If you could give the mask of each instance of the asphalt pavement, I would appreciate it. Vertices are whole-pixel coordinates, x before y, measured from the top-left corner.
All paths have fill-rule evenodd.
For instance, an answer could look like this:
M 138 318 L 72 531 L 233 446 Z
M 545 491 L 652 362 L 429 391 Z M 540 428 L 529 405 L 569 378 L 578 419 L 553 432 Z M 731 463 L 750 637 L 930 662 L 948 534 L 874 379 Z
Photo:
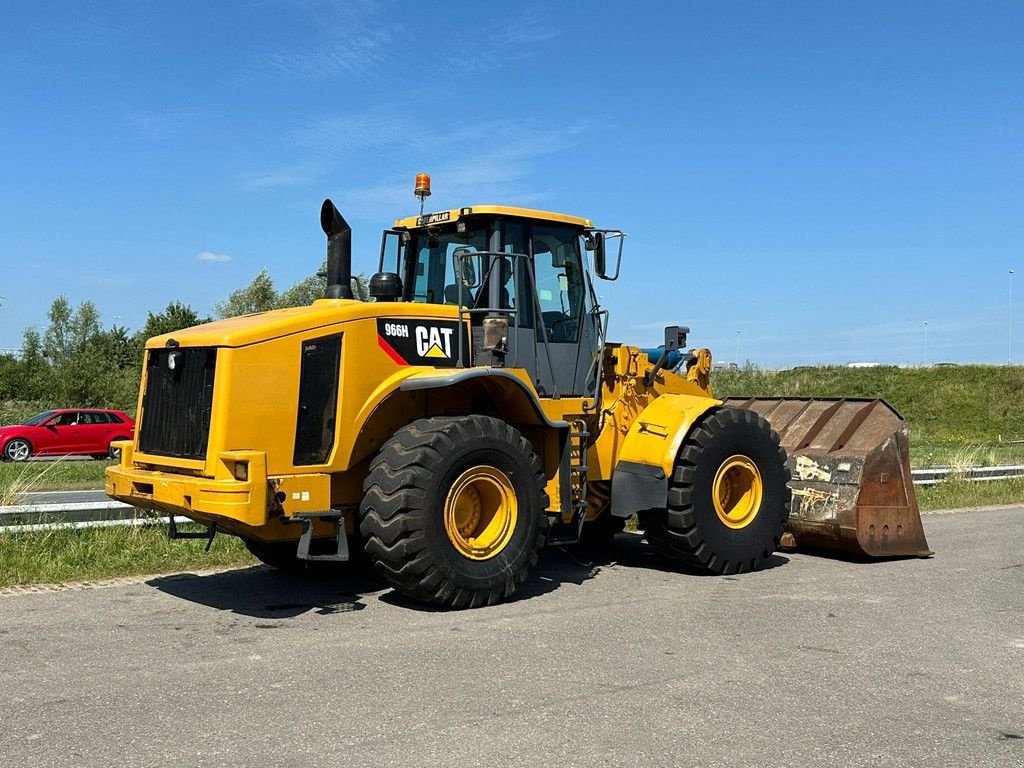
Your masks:
M 48 491 L 37 491 L 18 494 L 16 500 L 18 504 L 44 505 L 57 504 L 77 504 L 89 502 L 105 503 L 111 500 L 102 489 L 92 490 Z
M 776 556 L 766 571 L 734 577 L 705 577 L 665 568 L 637 536 L 621 535 L 612 557 L 552 550 L 515 602 L 475 611 L 438 612 L 410 605 L 369 577 L 336 572 L 312 578 L 287 576 L 262 567 L 210 574 L 164 576 L 99 588 L 0 592 L 0 764 L 14 766 L 446 766 L 972 766 L 1024 766 L 1024 508 L 927 516 L 924 524 L 935 558 L 864 563 L 795 553 Z

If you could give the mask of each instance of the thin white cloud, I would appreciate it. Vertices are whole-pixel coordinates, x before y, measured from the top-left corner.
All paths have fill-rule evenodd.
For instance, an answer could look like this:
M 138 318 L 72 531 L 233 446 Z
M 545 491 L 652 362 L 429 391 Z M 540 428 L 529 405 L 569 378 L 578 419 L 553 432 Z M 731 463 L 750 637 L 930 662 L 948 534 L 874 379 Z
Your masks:
M 420 141 L 419 134 L 422 129 L 417 123 L 408 108 L 401 108 L 392 104 L 382 104 L 354 112 L 329 114 L 318 118 L 294 132 L 293 136 L 297 144 L 324 158 L 335 158 L 366 148 L 396 145 L 417 146 Z
M 526 206 L 538 204 L 548 196 L 547 184 L 538 180 L 538 166 L 544 157 L 569 148 L 578 142 L 588 127 L 583 123 L 555 129 L 529 122 L 486 122 L 464 123 L 453 130 L 443 131 L 422 130 L 412 146 L 389 147 L 392 164 L 403 169 L 400 174 L 389 174 L 388 178 L 365 185 L 349 184 L 338 194 L 338 202 L 358 217 L 373 219 L 387 218 L 408 210 L 412 201 L 412 173 L 425 170 L 434 176 L 436 197 L 430 199 L 430 207 L 435 210 L 467 204 L 500 203 Z M 423 165 L 423 157 L 431 158 L 428 165 Z
M 200 261 L 209 262 L 222 263 L 231 261 L 233 257 L 231 255 L 204 250 L 196 254 L 196 259 Z
M 293 43 L 283 48 L 278 42 L 257 45 L 254 57 L 256 69 L 290 79 L 323 79 L 346 75 L 357 75 L 365 73 L 380 65 L 394 48 L 396 35 L 401 27 L 389 19 L 375 0 L 307 0 L 286 6 L 298 14 L 298 30 L 291 36 Z
M 546 49 L 545 44 L 559 37 L 560 31 L 543 12 L 529 10 L 525 12 L 519 11 L 515 17 L 510 17 L 503 23 L 494 23 L 492 32 L 481 45 L 467 47 L 463 40 L 472 39 L 481 33 L 476 29 L 466 29 L 461 34 L 456 33 L 448 36 L 448 46 L 441 65 L 441 72 L 450 76 L 465 76 L 469 74 L 478 74 L 503 67 L 543 53 Z
M 249 172 L 242 175 L 239 180 L 240 187 L 247 191 L 260 191 L 285 187 L 301 187 L 309 184 L 318 179 L 323 173 L 323 168 L 316 163 L 306 162 Z
M 401 177 L 385 168 L 376 169 L 382 178 L 361 185 L 357 179 L 348 178 L 347 190 L 353 201 L 348 209 L 375 218 L 392 215 L 409 203 L 411 173 L 426 171 L 443 180 L 443 188 L 459 196 L 453 205 L 472 197 L 479 203 L 487 199 L 522 205 L 539 201 L 547 194 L 545 187 L 537 188 L 527 182 L 535 174 L 537 160 L 574 146 L 592 126 L 583 120 L 553 128 L 540 122 L 525 120 L 464 120 L 432 124 L 414 119 L 411 108 L 383 103 L 362 111 L 321 116 L 293 132 L 292 139 L 308 159 L 298 163 L 243 173 L 238 182 L 246 192 L 285 187 L 302 187 L 335 175 L 340 163 L 360 153 L 372 151 L 387 159 L 391 168 L 401 168 Z

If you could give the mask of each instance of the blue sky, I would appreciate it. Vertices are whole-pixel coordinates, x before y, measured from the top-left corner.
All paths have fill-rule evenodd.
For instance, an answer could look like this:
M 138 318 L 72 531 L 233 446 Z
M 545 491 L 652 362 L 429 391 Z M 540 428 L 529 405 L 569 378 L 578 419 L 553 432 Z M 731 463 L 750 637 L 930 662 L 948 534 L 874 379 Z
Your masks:
M 147 311 L 181 299 L 203 312 L 266 266 L 281 289 L 317 269 L 326 247 L 317 222 L 320 201 L 330 195 L 354 226 L 355 268 L 372 273 L 382 227 L 418 209 L 410 188 L 417 171 L 433 174 L 431 209 L 501 202 L 564 211 L 629 231 L 622 279 L 601 286 L 616 340 L 654 345 L 666 323 L 691 325 L 691 343 L 710 346 L 719 360 L 745 359 L 768 366 L 865 361 L 921 363 L 928 322 L 928 361 L 1006 362 L 1009 330 L 1009 268 L 1024 271 L 1024 9 L 1020 2 L 698 3 L 411 3 L 359 2 L 158 3 L 118 2 L 13 4 L 5 10 L 0 42 L 0 347 L 17 347 L 26 324 L 45 325 L 46 309 L 57 294 L 96 301 L 105 323 L 141 327 Z M 1014 302 L 1014 359 L 1024 362 L 1024 287 Z

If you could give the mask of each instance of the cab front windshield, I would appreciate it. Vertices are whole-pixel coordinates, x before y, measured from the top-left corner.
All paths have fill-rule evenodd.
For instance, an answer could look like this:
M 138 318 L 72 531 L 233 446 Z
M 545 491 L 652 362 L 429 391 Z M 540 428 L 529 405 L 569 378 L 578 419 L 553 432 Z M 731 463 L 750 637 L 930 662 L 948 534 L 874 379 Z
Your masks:
M 400 262 L 404 301 L 461 306 L 468 309 L 499 308 L 513 311 L 519 327 L 536 328 L 539 337 L 543 335 L 550 341 L 576 341 L 585 300 L 584 265 L 580 244 L 581 229 L 567 225 L 518 219 L 497 219 L 480 223 L 460 234 L 453 225 L 425 230 L 414 230 L 400 251 L 396 237 L 391 255 L 385 254 L 383 262 Z M 493 253 L 526 254 L 532 259 L 497 256 Z M 529 288 L 536 285 L 536 296 Z

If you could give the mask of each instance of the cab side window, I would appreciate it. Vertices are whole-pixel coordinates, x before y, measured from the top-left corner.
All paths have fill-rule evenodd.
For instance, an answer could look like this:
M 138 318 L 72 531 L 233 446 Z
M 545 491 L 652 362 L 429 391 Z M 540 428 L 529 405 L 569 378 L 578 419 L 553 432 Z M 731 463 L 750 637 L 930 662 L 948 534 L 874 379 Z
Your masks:
M 554 343 L 579 341 L 584 294 L 584 279 L 578 232 L 571 228 L 548 226 L 534 226 L 531 242 L 536 282 L 537 299 L 547 340 Z M 542 339 L 542 331 L 538 323 L 538 339 Z

